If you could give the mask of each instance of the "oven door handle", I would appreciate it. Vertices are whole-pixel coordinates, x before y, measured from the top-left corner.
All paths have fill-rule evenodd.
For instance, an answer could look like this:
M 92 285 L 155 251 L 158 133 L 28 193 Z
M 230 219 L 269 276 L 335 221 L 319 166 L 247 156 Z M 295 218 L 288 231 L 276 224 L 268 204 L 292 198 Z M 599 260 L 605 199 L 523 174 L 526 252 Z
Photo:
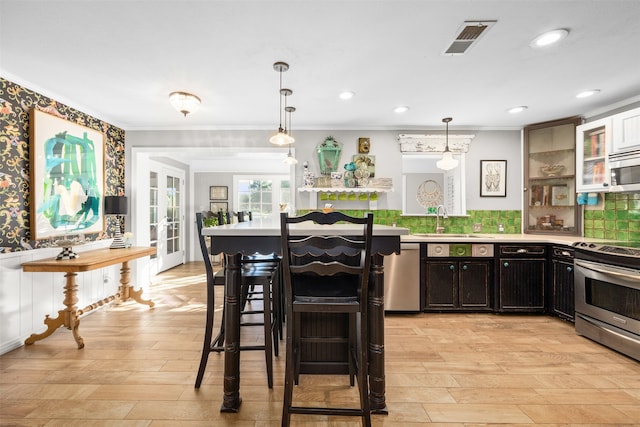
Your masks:
M 586 261 L 578 260 L 574 260 L 575 264 L 586 269 L 598 272 L 604 274 L 609 274 L 625 278 L 631 280 L 637 280 L 638 277 L 637 274 L 633 275 L 622 271 L 618 268 L 610 267 L 605 266 Z

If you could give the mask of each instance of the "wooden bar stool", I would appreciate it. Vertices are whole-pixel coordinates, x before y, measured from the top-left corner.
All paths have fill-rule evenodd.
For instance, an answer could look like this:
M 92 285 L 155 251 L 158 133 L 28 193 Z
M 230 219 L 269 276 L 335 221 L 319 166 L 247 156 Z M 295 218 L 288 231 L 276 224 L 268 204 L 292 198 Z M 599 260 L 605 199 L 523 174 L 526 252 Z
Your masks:
M 273 263 L 255 263 L 249 262 L 242 265 L 242 279 L 243 293 L 252 285 L 259 285 L 262 290 L 262 310 L 246 310 L 240 314 L 263 314 L 263 322 L 241 322 L 239 326 L 263 326 L 264 332 L 264 345 L 241 346 L 239 350 L 264 350 L 266 363 L 268 384 L 269 388 L 273 388 L 273 353 L 278 354 L 278 342 L 273 330 L 275 324 L 272 320 L 272 309 L 271 290 L 273 282 L 277 279 L 278 265 Z M 215 285 L 224 285 L 224 268 L 218 272 L 214 273 L 210 257 L 210 251 L 202 232 L 202 213 L 196 213 L 197 233 L 204 261 L 207 280 L 207 306 L 203 350 L 194 388 L 199 388 L 202 382 L 209 355 L 212 351 L 219 352 L 224 351 L 224 321 L 222 322 L 217 337 L 213 337 L 215 302 Z
M 289 218 L 286 213 L 281 213 L 281 225 L 283 264 L 283 278 L 285 293 L 287 323 L 285 386 L 283 403 L 282 426 L 289 426 L 291 414 L 360 416 L 364 426 L 371 426 L 368 381 L 368 286 L 371 259 L 371 246 L 373 223 L 373 214 L 369 214 L 364 218 L 354 218 L 338 212 L 325 213 L 312 212 L 302 216 Z M 326 342 L 333 343 L 344 341 L 347 351 L 348 369 L 352 386 L 355 373 L 359 390 L 360 408 L 312 407 L 293 406 L 293 391 L 299 375 L 301 346 L 305 341 L 315 344 Z M 303 326 L 301 320 L 303 314 L 307 315 L 306 322 L 312 322 L 316 314 L 345 314 L 349 323 L 347 337 L 306 337 L 300 332 Z M 291 235 L 289 224 L 311 221 L 319 224 L 334 225 L 339 222 L 362 225 L 361 234 L 347 236 L 331 234 L 333 229 L 328 226 L 326 235 L 303 236 Z

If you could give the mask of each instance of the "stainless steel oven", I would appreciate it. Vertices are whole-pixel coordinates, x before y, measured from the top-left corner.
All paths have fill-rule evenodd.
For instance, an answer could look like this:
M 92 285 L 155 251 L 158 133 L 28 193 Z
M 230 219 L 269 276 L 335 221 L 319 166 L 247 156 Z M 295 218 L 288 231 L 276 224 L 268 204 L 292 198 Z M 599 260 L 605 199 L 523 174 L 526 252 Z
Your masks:
M 575 291 L 575 329 L 577 333 L 600 343 L 628 356 L 640 361 L 640 248 L 635 248 L 640 242 L 628 243 L 632 247 L 580 242 L 575 245 L 574 275 Z

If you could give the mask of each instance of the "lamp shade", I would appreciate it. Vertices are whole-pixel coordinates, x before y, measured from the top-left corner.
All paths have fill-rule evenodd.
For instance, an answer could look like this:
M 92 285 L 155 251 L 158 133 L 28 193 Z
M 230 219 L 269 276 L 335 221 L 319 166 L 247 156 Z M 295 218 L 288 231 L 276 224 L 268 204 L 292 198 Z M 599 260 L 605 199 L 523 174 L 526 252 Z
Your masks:
M 105 215 L 124 215 L 128 213 L 127 206 L 127 196 L 105 196 L 104 207 L 104 211 Z
M 458 160 L 454 158 L 453 159 L 453 154 L 449 151 L 445 151 L 441 160 L 437 161 L 436 164 L 439 169 L 446 170 L 450 170 L 456 168 L 458 165 Z

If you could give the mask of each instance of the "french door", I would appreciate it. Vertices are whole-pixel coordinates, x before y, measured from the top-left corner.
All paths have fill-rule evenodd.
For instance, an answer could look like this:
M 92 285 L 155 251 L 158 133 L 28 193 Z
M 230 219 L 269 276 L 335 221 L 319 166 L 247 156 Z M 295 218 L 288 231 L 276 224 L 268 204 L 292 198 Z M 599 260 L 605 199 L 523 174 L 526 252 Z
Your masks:
M 149 176 L 149 207 L 148 216 L 150 245 L 157 248 L 157 253 L 152 259 L 152 273 L 158 273 L 184 263 L 185 253 L 185 241 L 184 237 L 185 223 L 185 183 L 185 175 L 184 171 L 150 161 Z

